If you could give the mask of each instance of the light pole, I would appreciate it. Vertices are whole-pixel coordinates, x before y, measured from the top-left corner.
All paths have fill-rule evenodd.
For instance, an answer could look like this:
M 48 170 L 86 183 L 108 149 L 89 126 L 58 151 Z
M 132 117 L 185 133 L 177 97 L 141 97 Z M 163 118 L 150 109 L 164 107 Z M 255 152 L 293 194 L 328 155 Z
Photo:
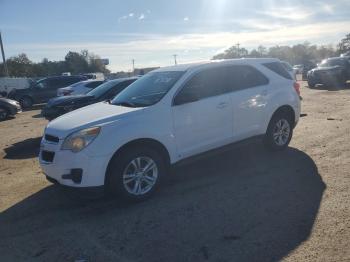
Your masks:
M 8 71 L 7 65 L 6 62 L 5 54 L 4 50 L 3 45 L 1 34 L 1 30 L 0 32 L 0 43 L 2 56 L 3 60 L 3 64 L 6 77 L 7 76 L 9 76 Z
M 175 54 L 173 56 L 174 58 L 174 62 L 176 66 L 177 64 L 177 55 Z
M 135 59 L 132 59 L 132 74 L 135 75 Z

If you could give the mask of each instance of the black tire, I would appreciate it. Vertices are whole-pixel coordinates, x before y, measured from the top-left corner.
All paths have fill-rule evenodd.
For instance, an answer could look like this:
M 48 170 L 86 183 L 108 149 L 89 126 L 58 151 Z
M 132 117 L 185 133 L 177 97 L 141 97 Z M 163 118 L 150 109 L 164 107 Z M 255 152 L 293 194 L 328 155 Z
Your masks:
M 337 86 L 342 88 L 346 86 L 347 81 L 347 77 L 346 77 L 345 73 L 342 73 L 339 77 L 337 81 Z
M 289 144 L 291 140 L 293 133 L 293 128 L 294 126 L 292 122 L 291 117 L 288 113 L 283 112 L 279 112 L 274 115 L 270 121 L 267 131 L 264 138 L 264 143 L 266 147 L 270 150 L 275 151 L 279 151 L 283 150 L 288 147 Z M 281 136 L 277 137 L 281 137 L 281 141 L 278 142 L 278 138 L 276 137 L 276 133 L 278 133 L 278 123 L 283 123 L 283 125 L 287 124 L 288 125 L 288 129 L 289 131 L 287 136 L 286 132 L 281 131 Z M 283 139 L 283 143 L 278 143 L 282 142 Z
M 32 107 L 33 103 L 33 101 L 30 97 L 26 96 L 24 97 L 22 97 L 19 101 L 20 104 L 22 108 L 26 109 Z
M 7 119 L 9 114 L 8 115 L 8 110 L 6 108 L 0 107 L 0 121 L 3 121 Z
M 310 79 L 308 79 L 308 86 L 310 89 L 315 88 L 316 84 L 317 83 L 315 83 Z
M 141 201 L 146 199 L 150 197 L 158 188 L 160 184 L 162 176 L 166 173 L 166 165 L 164 160 L 162 156 L 155 150 L 151 148 L 143 147 L 130 147 L 115 155 L 112 159 L 109 165 L 107 172 L 106 183 L 107 191 L 114 195 L 119 196 L 128 201 Z M 157 171 L 157 178 L 156 178 L 153 186 L 147 192 L 140 194 L 134 194 L 130 192 L 127 188 L 129 186 L 135 188 L 137 182 L 131 180 L 127 186 L 124 182 L 127 178 L 124 177 L 124 175 L 128 169 L 134 167 L 131 162 L 137 158 L 141 158 L 150 159 L 155 163 Z M 142 187 L 142 183 L 146 183 L 145 179 L 144 181 L 140 182 Z M 142 167 L 142 160 L 140 165 Z

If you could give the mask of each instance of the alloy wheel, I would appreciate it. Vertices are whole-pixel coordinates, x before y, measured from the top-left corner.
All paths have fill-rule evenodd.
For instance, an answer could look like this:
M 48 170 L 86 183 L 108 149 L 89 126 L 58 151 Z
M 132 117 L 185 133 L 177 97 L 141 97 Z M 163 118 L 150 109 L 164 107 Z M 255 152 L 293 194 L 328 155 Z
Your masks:
M 280 146 L 284 146 L 288 141 L 290 134 L 291 131 L 289 122 L 285 119 L 281 119 L 277 121 L 273 130 L 273 138 L 276 145 Z
M 127 192 L 133 195 L 138 196 L 143 195 L 149 192 L 155 185 L 157 181 L 158 177 L 158 168 L 156 162 L 149 157 L 143 156 L 141 157 L 137 157 L 131 160 L 124 170 L 123 175 L 123 185 Z

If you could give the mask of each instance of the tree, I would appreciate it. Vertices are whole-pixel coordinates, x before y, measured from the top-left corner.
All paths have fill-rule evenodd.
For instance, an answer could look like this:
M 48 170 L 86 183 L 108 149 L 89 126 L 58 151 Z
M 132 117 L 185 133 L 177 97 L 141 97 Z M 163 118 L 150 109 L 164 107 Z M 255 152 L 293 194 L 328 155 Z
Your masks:
M 224 51 L 224 53 L 219 54 L 213 57 L 214 60 L 219 59 L 228 59 L 239 58 L 248 56 L 248 52 L 247 49 L 243 48 L 239 48 L 239 47 L 235 45 Z
M 6 60 L 7 66 L 9 71 L 9 75 L 12 76 L 23 77 L 30 76 L 32 73 L 32 61 L 28 58 L 26 54 L 22 53 L 17 56 L 10 57 L 10 58 Z
M 342 39 L 338 46 L 338 47 L 340 53 L 344 53 L 350 51 L 350 34 L 347 34 L 345 38 Z
M 84 55 L 74 52 L 69 51 L 67 55 L 65 56 L 65 60 L 67 71 L 67 72 L 71 72 L 73 74 L 86 73 L 88 70 L 88 63 L 84 56 Z

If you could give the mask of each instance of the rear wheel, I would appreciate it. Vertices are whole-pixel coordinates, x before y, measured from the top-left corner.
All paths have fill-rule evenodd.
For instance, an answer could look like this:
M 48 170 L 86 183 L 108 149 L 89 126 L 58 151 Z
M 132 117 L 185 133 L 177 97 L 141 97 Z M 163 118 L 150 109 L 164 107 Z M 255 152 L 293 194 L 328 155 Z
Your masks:
M 8 111 L 4 108 L 0 107 L 0 121 L 6 120 L 8 116 Z
M 30 108 L 33 104 L 33 102 L 31 98 L 26 96 L 26 97 L 21 98 L 20 101 L 19 101 L 22 108 Z
M 113 157 L 110 164 L 107 175 L 107 185 L 109 192 L 122 196 L 125 200 L 138 201 L 143 200 L 151 196 L 159 186 L 161 178 L 164 174 L 166 169 L 165 167 L 165 163 L 161 155 L 153 149 L 140 147 L 133 147 L 128 149 L 127 149 Z
M 309 88 L 315 88 L 316 84 L 312 79 L 308 79 L 308 84 Z
M 266 146 L 270 149 L 274 151 L 277 151 L 285 149 L 289 144 L 292 137 L 293 131 L 293 124 L 289 115 L 285 113 L 277 113 L 271 120 L 269 124 L 268 129 L 265 135 L 264 141 Z

